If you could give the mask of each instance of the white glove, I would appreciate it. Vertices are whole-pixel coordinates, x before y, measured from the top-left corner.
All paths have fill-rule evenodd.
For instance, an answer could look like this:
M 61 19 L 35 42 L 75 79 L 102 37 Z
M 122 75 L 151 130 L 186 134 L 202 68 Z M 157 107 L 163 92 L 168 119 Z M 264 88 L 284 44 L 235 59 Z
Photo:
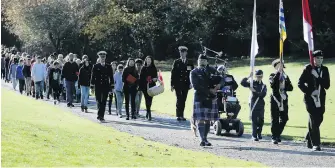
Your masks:
M 253 88 L 251 87 L 249 88 L 252 92 L 256 92 L 257 91 Z
M 312 74 L 315 78 L 319 78 L 319 76 L 316 70 L 314 68 L 311 72 Z
M 311 95 L 314 96 L 319 96 L 320 94 L 321 93 L 317 90 L 314 90 Z

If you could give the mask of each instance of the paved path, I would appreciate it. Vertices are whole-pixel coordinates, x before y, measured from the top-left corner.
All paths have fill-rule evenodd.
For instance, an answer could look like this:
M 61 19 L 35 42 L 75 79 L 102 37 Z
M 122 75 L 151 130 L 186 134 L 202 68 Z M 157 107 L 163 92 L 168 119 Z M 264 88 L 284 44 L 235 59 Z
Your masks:
M 188 121 L 184 122 L 177 122 L 174 117 L 161 114 L 152 114 L 153 118 L 153 121 L 148 121 L 141 117 L 139 119 L 126 121 L 125 118 L 118 118 L 113 110 L 113 114 L 105 116 L 106 123 L 102 123 L 102 125 L 112 127 L 120 131 L 125 132 L 142 137 L 147 140 L 158 142 L 166 144 L 196 151 L 203 151 L 212 153 L 218 155 L 233 158 L 259 162 L 269 166 L 276 167 L 280 166 L 291 167 L 300 167 L 304 166 L 315 167 L 335 167 L 335 148 L 324 147 L 322 152 L 313 152 L 305 147 L 304 143 L 301 142 L 285 141 L 278 145 L 272 145 L 270 137 L 265 137 L 259 142 L 253 142 L 250 140 L 251 136 L 250 134 L 245 134 L 241 137 L 235 137 L 217 136 L 213 134 L 213 129 L 211 132 L 208 139 L 214 145 L 211 147 L 207 147 L 203 148 L 199 146 L 199 142 L 190 129 L 190 125 Z M 80 104 L 75 104 L 76 107 L 72 108 L 67 108 L 65 102 L 58 105 L 65 110 L 71 111 L 74 114 L 92 121 L 97 122 L 96 118 L 97 114 L 95 101 L 90 98 L 89 113 L 83 113 L 80 109 Z M 2 83 L 2 87 L 11 89 L 11 85 Z M 141 110 L 140 114 L 145 117 L 145 112 Z M 48 101 L 47 102 L 52 103 L 52 101 Z

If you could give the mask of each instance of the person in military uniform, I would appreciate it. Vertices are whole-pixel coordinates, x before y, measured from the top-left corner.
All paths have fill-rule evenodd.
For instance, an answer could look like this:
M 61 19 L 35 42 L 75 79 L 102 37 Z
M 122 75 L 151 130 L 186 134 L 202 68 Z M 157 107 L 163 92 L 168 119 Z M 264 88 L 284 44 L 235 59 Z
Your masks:
M 287 91 L 293 91 L 293 87 L 289 77 L 288 76 L 283 70 L 285 67 L 283 63 L 281 63 L 280 59 L 277 59 L 272 62 L 272 66 L 275 68 L 275 72 L 270 74 L 269 80 L 271 88 L 272 88 L 272 93 L 270 97 L 271 111 L 271 121 L 272 143 L 275 144 L 279 144 L 277 143 L 282 141 L 280 137 L 288 120 L 288 98 Z
M 184 115 L 185 103 L 187 98 L 188 92 L 192 87 L 189 77 L 191 70 L 195 68 L 192 62 L 186 58 L 187 54 L 188 48 L 184 46 L 180 46 L 178 47 L 180 55 L 180 58 L 175 60 L 172 67 L 171 74 L 171 92 L 175 91 L 176 97 L 177 97 L 176 108 L 176 116 L 178 121 L 185 121 Z
M 314 65 L 310 64 L 306 65 L 300 77 L 298 82 L 298 86 L 304 94 L 304 100 L 306 107 L 307 111 L 309 114 L 309 119 L 308 128 L 309 130 L 306 136 L 307 144 L 307 148 L 311 148 L 315 151 L 321 151 L 320 144 L 320 132 L 319 128 L 323 120 L 323 115 L 325 111 L 326 91 L 330 86 L 330 78 L 328 69 L 326 66 L 322 65 L 323 61 L 323 52 L 320 50 L 316 50 L 318 51 L 313 52 L 313 60 Z
M 255 74 L 256 80 L 252 79 L 253 73 L 254 72 L 251 73 L 249 77 L 245 78 L 241 81 L 241 85 L 248 88 L 252 91 L 252 95 L 249 101 L 250 109 L 250 116 L 252 123 L 252 140 L 255 141 L 259 141 L 259 139 L 262 139 L 262 130 L 264 123 L 264 109 L 265 105 L 264 96 L 265 98 L 267 92 L 267 88 L 265 84 L 264 85 L 262 81 L 263 77 L 263 71 L 261 70 L 257 70 Z M 254 80 L 253 81 L 253 86 L 251 87 L 250 81 L 247 80 Z
M 107 98 L 110 91 L 111 90 L 112 90 L 114 86 L 113 73 L 111 65 L 105 63 L 107 54 L 105 51 L 101 51 L 96 54 L 99 56 L 100 61 L 101 62 L 94 65 L 92 70 L 91 79 L 91 87 L 95 89 L 95 95 L 97 103 L 98 112 L 98 116 L 97 119 L 101 122 L 105 122 L 104 117 L 106 105 Z
M 216 69 L 212 67 L 208 66 L 207 57 L 201 53 L 198 59 L 198 67 L 192 70 L 190 74 L 190 80 L 193 87 L 195 91 L 194 94 L 193 119 L 196 122 L 200 137 L 200 146 L 211 146 L 211 143 L 207 141 L 207 136 L 210 130 L 210 122 L 218 120 L 219 118 L 217 99 L 216 92 L 220 86 L 219 82 L 215 84 L 211 80 L 212 75 L 216 73 Z

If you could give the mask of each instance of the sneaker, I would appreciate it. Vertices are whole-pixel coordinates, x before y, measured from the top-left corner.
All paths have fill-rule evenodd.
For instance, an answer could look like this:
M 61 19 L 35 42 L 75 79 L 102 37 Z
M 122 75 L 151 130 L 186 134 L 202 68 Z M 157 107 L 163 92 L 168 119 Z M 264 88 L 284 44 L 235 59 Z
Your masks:
M 272 139 L 272 143 L 274 144 L 278 144 L 278 141 L 276 139 Z
M 72 106 L 68 103 L 67 106 L 68 107 Z
M 320 146 L 313 146 L 313 151 L 321 151 L 321 150 Z
M 84 112 L 84 108 L 85 107 L 81 106 L 81 111 Z
M 70 104 L 71 107 L 76 107 L 72 104 Z
M 104 123 L 105 121 L 105 119 L 100 119 L 100 122 Z
M 132 119 L 137 119 L 136 116 L 132 116 Z
M 200 145 L 201 146 L 206 146 L 206 143 L 205 142 L 201 142 Z

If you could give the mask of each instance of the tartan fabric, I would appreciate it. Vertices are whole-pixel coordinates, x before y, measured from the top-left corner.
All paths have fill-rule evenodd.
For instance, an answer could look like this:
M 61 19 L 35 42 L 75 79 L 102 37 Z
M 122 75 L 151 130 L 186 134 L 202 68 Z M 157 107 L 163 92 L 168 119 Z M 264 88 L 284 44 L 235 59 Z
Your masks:
M 212 108 L 210 108 L 204 107 L 204 106 L 202 102 L 194 102 L 193 111 L 193 119 L 196 120 L 207 120 L 214 121 L 219 119 L 218 107 L 217 100 L 218 99 L 213 99 L 212 102 Z

